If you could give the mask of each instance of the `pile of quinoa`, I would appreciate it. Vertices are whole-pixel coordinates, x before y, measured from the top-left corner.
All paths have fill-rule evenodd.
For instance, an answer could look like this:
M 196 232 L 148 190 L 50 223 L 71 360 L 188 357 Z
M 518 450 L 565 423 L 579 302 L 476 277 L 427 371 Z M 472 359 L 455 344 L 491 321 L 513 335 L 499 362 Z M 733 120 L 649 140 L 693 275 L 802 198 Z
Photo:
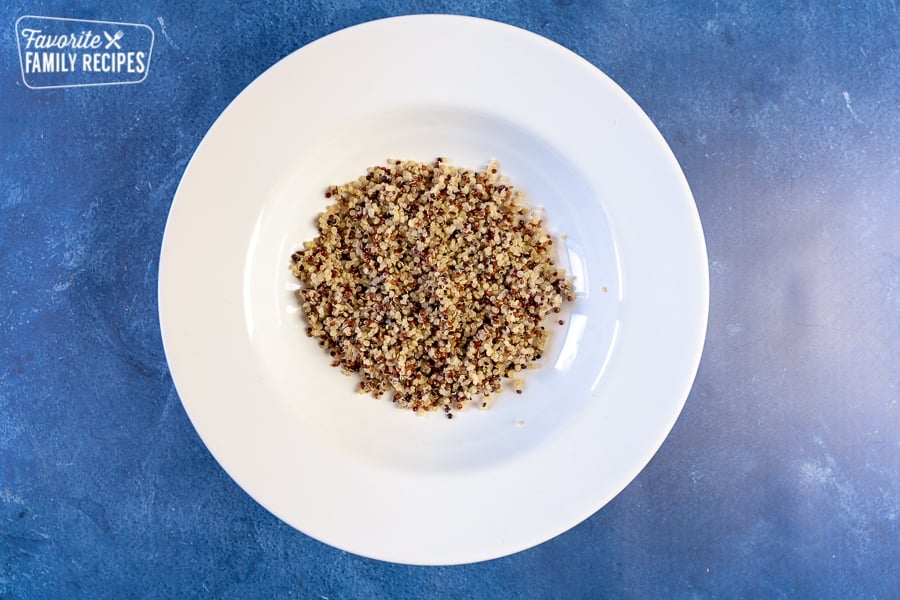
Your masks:
M 326 349 L 346 374 L 359 373 L 359 391 L 378 397 L 387 392 L 398 406 L 416 411 L 444 410 L 448 417 L 473 400 L 485 407 L 507 377 L 518 394 L 523 390 L 522 371 L 540 358 L 549 335 L 542 322 L 574 296 L 569 277 L 556 263 L 553 241 L 544 228 L 541 216 L 525 204 L 522 193 L 511 186 L 494 160 L 481 172 L 452 166 L 442 157 L 430 164 L 389 159 L 388 165 L 371 167 L 357 180 L 327 189 L 325 196 L 333 202 L 318 218 L 319 235 L 291 256 L 291 272 L 303 282 L 298 295 L 308 323 L 306 333 Z

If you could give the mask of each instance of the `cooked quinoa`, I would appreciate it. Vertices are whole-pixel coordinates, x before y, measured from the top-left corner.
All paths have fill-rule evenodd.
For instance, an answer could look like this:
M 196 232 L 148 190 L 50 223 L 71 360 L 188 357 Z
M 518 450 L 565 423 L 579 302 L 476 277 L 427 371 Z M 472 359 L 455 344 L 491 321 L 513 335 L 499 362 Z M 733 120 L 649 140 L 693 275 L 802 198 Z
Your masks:
M 304 283 L 298 295 L 308 323 L 307 331 L 333 358 L 332 365 L 359 374 L 359 391 L 379 397 L 387 391 L 398 406 L 418 411 L 459 410 L 472 400 L 485 407 L 507 377 L 519 394 L 523 388 L 522 371 L 541 358 L 548 336 L 543 319 L 574 298 L 570 280 L 555 261 L 554 243 L 539 214 L 525 205 L 522 193 L 511 186 L 494 160 L 482 172 L 452 166 L 442 157 L 430 164 L 389 159 L 387 166 L 370 167 L 358 180 L 329 188 L 324 195 L 333 202 L 318 218 L 319 235 L 291 256 L 291 272 Z

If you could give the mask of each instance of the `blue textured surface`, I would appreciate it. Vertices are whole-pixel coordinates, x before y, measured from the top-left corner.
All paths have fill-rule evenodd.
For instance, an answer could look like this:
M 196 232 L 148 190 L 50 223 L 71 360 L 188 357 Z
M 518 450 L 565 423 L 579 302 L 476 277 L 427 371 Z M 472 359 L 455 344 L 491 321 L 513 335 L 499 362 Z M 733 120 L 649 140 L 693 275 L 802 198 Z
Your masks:
M 899 598 L 900 594 L 900 146 L 900 18 L 896 2 L 766 4 L 735 2 L 421 2 L 244 3 L 206 9 L 171 1 L 129 4 L 6 2 L 0 13 L 0 598 L 188 596 L 337 598 L 408 597 L 768 597 Z M 356 23 L 407 12 L 457 12 L 509 22 L 561 42 L 609 74 L 642 106 L 672 146 L 695 193 L 708 242 L 711 272 L 711 307 L 707 345 L 693 392 L 677 425 L 653 461 L 625 491 L 586 522 L 537 548 L 487 563 L 449 568 L 406 567 L 367 560 L 320 544 L 277 521 L 238 488 L 212 459 L 189 423 L 173 388 L 160 342 L 156 300 L 158 253 L 168 209 L 187 162 L 213 120 L 251 80 L 291 51 L 323 35 Z M 146 23 L 157 39 L 148 79 L 136 86 L 29 91 L 21 82 L 13 23 L 25 14 Z

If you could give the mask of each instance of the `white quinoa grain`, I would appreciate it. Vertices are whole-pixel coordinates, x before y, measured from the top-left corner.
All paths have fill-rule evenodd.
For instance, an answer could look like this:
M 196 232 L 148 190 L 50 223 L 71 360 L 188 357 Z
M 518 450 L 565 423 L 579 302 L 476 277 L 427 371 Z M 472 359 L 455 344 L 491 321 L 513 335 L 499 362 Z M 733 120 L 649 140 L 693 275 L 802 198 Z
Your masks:
M 342 186 L 331 186 L 324 195 L 334 201 L 318 218 L 319 235 L 291 256 L 291 271 L 304 284 L 298 294 L 308 323 L 306 334 L 317 339 L 345 373 L 359 373 L 359 391 L 377 397 L 391 391 L 393 403 L 417 412 L 461 410 L 468 401 L 480 397 L 482 409 L 504 379 L 512 377 L 515 391 L 522 393 L 522 371 L 542 354 L 549 333 L 540 325 L 546 316 L 574 297 L 571 284 L 563 270 L 554 266 L 553 245 L 540 215 L 526 206 L 521 192 L 513 188 L 494 160 L 482 171 L 457 168 L 441 158 L 430 164 L 390 159 L 387 166 L 370 167 L 365 175 Z

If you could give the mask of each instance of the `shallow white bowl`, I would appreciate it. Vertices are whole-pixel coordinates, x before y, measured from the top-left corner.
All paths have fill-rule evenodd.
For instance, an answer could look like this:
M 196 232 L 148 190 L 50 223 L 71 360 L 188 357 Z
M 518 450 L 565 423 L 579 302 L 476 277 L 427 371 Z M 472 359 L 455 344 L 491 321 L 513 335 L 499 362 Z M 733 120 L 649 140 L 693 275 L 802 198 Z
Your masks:
M 261 75 L 226 109 L 207 134 L 187 168 L 171 208 L 160 259 L 159 306 L 164 347 L 180 398 L 198 433 L 220 464 L 244 490 L 283 521 L 324 542 L 364 556 L 412 564 L 452 564 L 491 559 L 536 545 L 583 521 L 623 489 L 649 461 L 672 427 L 690 390 L 703 347 L 708 309 L 708 270 L 702 229 L 688 185 L 667 144 L 642 111 L 615 83 L 577 55 L 539 36 L 503 24 L 471 18 L 430 15 L 380 20 L 337 32 L 296 51 Z M 534 205 L 545 207 L 548 226 L 561 242 L 563 264 L 576 279 L 577 298 L 536 371 L 530 372 L 524 395 L 502 394 L 487 411 L 467 408 L 451 421 L 437 413 L 421 416 L 355 393 L 355 380 L 330 367 L 330 359 L 305 333 L 288 264 L 291 253 L 315 235 L 314 218 L 326 205 L 324 188 L 353 179 L 388 158 L 431 160 L 440 155 L 473 169 L 494 158 Z

